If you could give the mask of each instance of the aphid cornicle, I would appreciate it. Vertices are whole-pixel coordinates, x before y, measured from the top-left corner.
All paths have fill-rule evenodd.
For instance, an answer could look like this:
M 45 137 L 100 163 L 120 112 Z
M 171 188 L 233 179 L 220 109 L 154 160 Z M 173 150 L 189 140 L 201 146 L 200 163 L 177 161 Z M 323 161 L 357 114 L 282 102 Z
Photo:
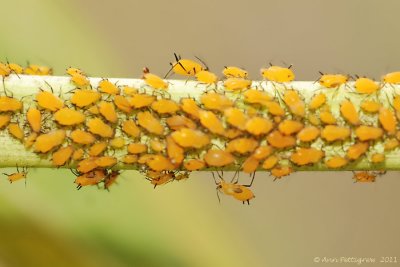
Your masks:
M 15 173 L 10 174 L 4 173 L 3 174 L 7 176 L 10 183 L 12 183 L 19 180 L 24 179 L 28 178 L 27 177 L 28 172 L 28 168 L 27 167 L 23 167 L 21 172 L 19 169 L 17 164 L 17 172 Z

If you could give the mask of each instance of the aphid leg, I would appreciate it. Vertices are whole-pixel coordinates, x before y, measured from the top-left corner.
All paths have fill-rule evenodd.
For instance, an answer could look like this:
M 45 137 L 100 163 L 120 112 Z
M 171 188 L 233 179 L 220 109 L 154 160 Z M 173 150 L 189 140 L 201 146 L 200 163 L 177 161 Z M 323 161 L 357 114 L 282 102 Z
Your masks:
M 253 172 L 251 178 L 251 180 L 250 184 L 246 185 L 242 185 L 246 187 L 251 187 L 253 183 L 255 176 L 256 172 Z

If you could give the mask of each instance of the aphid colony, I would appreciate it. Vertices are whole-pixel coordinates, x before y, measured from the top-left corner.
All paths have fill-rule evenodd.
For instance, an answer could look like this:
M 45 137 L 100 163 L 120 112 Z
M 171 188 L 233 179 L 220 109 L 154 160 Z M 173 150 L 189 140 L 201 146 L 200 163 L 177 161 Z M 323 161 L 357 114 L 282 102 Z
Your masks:
M 359 78 L 353 83 L 348 82 L 349 76 L 336 74 L 321 74 L 316 89 L 304 90 L 292 83 L 295 77 L 290 67 L 271 66 L 260 71 L 266 81 L 256 82 L 249 80 L 247 70 L 228 65 L 222 72 L 225 77 L 221 80 L 202 63 L 176 56 L 169 72 L 198 80 L 192 95 L 188 90 L 186 96 L 170 95 L 169 88 L 174 86 L 173 81 L 167 81 L 144 68 L 141 84 L 134 86 L 115 83 L 105 78 L 94 84 L 81 69 L 68 68 L 67 73 L 73 89 L 60 95 L 55 94 L 49 84 L 40 87 L 35 94 L 26 96 L 22 99 L 14 98 L 8 91 L 5 81 L 10 74 L 50 75 L 51 69 L 34 65 L 24 68 L 12 63 L 0 63 L 0 74 L 3 78 L 4 92 L 0 97 L 0 129 L 10 135 L 27 149 L 51 161 L 54 167 L 72 167 L 77 187 L 103 184 L 106 190 L 115 182 L 120 173 L 112 167 L 139 169 L 154 187 L 176 180 L 187 179 L 191 171 L 210 170 L 219 172 L 215 181 L 218 191 L 245 203 L 255 197 L 250 188 L 257 170 L 267 171 L 277 180 L 297 170 L 301 170 L 313 165 L 332 170 L 351 169 L 362 161 L 367 162 L 366 169 L 384 169 L 386 156 L 399 147 L 400 133 L 397 121 L 400 117 L 400 92 L 397 86 L 400 82 L 400 72 L 390 73 L 384 76 L 381 84 L 367 78 Z M 379 173 L 372 172 L 354 173 L 354 180 L 361 182 L 372 182 Z M 236 176 L 228 183 L 220 172 L 224 169 L 237 170 Z M 27 169 L 11 174 L 6 174 L 11 182 L 26 177 Z M 239 171 L 249 174 L 252 182 L 247 186 L 239 183 Z

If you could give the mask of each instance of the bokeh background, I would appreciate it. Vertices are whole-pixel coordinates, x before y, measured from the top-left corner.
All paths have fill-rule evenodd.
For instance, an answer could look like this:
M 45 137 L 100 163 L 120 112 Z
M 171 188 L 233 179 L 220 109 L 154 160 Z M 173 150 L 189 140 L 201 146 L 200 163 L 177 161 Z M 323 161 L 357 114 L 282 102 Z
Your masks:
M 118 184 L 108 192 L 91 188 L 75 189 L 72 174 L 67 170 L 31 169 L 26 185 L 22 182 L 9 184 L 4 176 L 0 181 L 0 266 L 172 266 L 217 267 L 256 266 L 320 266 L 313 262 L 314 257 L 369 257 L 396 256 L 400 262 L 400 216 L 398 206 L 400 202 L 400 178 L 398 172 L 390 172 L 373 184 L 353 184 L 351 173 L 317 172 L 298 173 L 276 182 L 266 174 L 258 173 L 254 185 L 255 199 L 249 207 L 223 195 L 221 205 L 217 200 L 214 183 L 210 173 L 195 173 L 188 181 L 176 182 L 154 189 L 134 171 L 124 171 Z M 8 60 L 23 64 L 27 61 L 52 66 L 58 76 L 69 66 L 80 67 L 92 76 L 139 78 L 144 65 L 160 75 L 167 73 L 174 51 L 189 59 L 197 56 L 203 59 L 214 72 L 220 72 L 224 65 L 236 65 L 247 69 L 253 79 L 259 79 L 259 68 L 268 64 L 293 64 L 298 80 L 316 80 L 319 71 L 366 75 L 378 79 L 383 73 L 400 69 L 400 29 L 398 17 L 400 2 L 396 0 L 376 1 L 363 0 L 291 1 L 225 1 L 175 1 L 16 0 L 1 2 L 0 31 L 0 61 Z M 384 266 L 379 262 L 368 266 Z

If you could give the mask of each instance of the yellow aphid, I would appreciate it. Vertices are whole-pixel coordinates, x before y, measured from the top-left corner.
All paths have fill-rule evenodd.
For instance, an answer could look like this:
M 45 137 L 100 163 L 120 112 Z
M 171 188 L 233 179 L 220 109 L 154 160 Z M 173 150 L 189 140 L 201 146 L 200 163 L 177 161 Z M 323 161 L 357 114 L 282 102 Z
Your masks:
M 267 108 L 269 113 L 276 116 L 283 116 L 285 114 L 285 110 L 280 106 L 280 104 L 274 101 L 268 101 L 264 104 Z
M 23 67 L 18 64 L 14 63 L 9 63 L 7 64 L 9 68 L 11 71 L 12 72 L 16 74 L 22 74 L 23 72 Z
M 198 71 L 195 76 L 198 82 L 210 85 L 212 84 L 216 84 L 218 80 L 218 76 L 213 73 L 209 71 L 204 70 L 199 72 Z
M 31 108 L 27 111 L 26 116 L 27 120 L 32 130 L 33 131 L 38 133 L 41 129 L 41 113 L 38 109 L 34 108 Z
M 283 97 L 283 100 L 288 107 L 292 114 L 296 115 L 300 117 L 304 117 L 305 113 L 305 105 L 298 92 L 294 90 L 286 90 Z
M 26 137 L 24 141 L 24 145 L 26 149 L 30 148 L 35 142 L 38 135 L 38 133 L 34 132 L 31 133 L 31 134 Z
M 209 92 L 202 95 L 200 99 L 202 104 L 204 105 L 205 109 L 211 110 L 215 110 L 223 112 L 224 110 L 233 106 L 233 102 L 227 97 L 224 95 L 213 92 Z
M 52 154 L 52 164 L 57 167 L 65 165 L 68 162 L 72 155 L 74 151 L 73 147 L 71 146 L 65 146 L 67 147 L 62 147 L 60 148 Z
M 343 141 L 347 139 L 350 136 L 351 132 L 349 128 L 345 127 L 336 126 L 332 125 L 327 125 L 329 126 L 325 126 L 321 132 L 321 137 L 327 141 L 329 142 L 338 141 Z
M 251 117 L 255 116 L 259 113 L 259 109 L 256 108 L 252 106 L 248 106 L 243 110 L 245 110 L 248 116 Z
M 167 144 L 167 154 L 172 164 L 179 166 L 183 161 L 185 156 L 184 153 L 184 149 L 177 144 L 171 136 L 167 136 L 166 140 Z
M 199 119 L 199 113 L 201 109 L 200 108 L 197 104 L 195 100 L 190 98 L 182 98 L 181 101 L 181 109 L 186 113 L 192 116 L 193 118 L 198 119 Z
M 130 154 L 140 154 L 146 152 L 147 152 L 148 148 L 147 145 L 140 143 L 133 143 L 129 144 L 127 149 Z
M 394 149 L 398 147 L 400 143 L 399 142 L 398 140 L 394 138 L 390 138 L 390 139 L 385 140 L 384 145 L 384 149 L 385 151 L 389 151 Z
M 106 149 L 108 144 L 106 143 L 108 142 L 100 142 L 93 144 L 90 148 L 88 152 L 89 156 L 94 157 L 98 156 L 103 153 Z
M 93 115 L 97 115 L 100 114 L 98 107 L 99 106 L 94 105 L 87 109 L 88 112 Z
M 11 116 L 8 114 L 0 114 L 0 129 L 1 129 L 7 126 L 11 119 Z
M 173 164 L 171 163 L 169 159 L 162 155 L 153 155 L 146 163 L 149 168 L 155 171 L 163 171 L 172 170 L 175 168 Z
M 130 137 L 135 138 L 140 136 L 141 131 L 139 127 L 138 127 L 134 121 L 130 120 L 125 120 L 122 125 L 122 130 Z
M 210 111 L 201 111 L 200 114 L 200 121 L 203 127 L 204 127 L 210 131 L 212 133 L 222 135 L 224 134 L 225 130 L 221 120 L 212 112 Z
M 266 134 L 272 129 L 273 125 L 273 124 L 269 119 L 261 117 L 255 116 L 251 118 L 246 122 L 245 127 L 246 131 L 253 135 L 259 136 L 260 135 Z
M 86 75 L 83 71 L 77 68 L 70 67 L 66 69 L 66 73 L 71 76 L 78 75 L 76 74 L 82 75 Z
M 383 130 L 380 128 L 371 126 L 361 125 L 355 130 L 355 133 L 359 140 L 362 141 L 376 140 L 380 138 L 383 134 Z
M 96 139 L 91 133 L 85 131 L 80 129 L 75 129 L 77 130 L 72 131 L 70 135 L 70 138 L 76 143 L 86 145 L 94 143 Z
M 257 158 L 255 159 L 261 160 L 267 157 L 272 154 L 272 153 L 274 149 L 270 146 L 266 145 L 262 145 L 255 149 L 255 150 L 253 154 L 252 153 L 252 157 Z
M 169 84 L 163 80 L 163 79 L 158 76 L 154 74 L 150 73 L 148 68 L 144 68 L 143 73 L 143 78 L 146 84 L 151 87 L 155 89 L 166 90 L 168 89 Z
M 104 93 L 114 95 L 119 94 L 119 89 L 116 85 L 112 83 L 107 79 L 104 79 L 100 81 L 98 85 L 98 88 L 101 93 Z
M 398 95 L 396 94 L 393 99 L 393 106 L 396 111 L 400 111 L 400 95 Z
M 350 124 L 354 125 L 358 125 L 360 122 L 358 114 L 354 105 L 352 102 L 346 99 L 342 101 L 340 107 L 340 111 L 342 115 Z
M 116 95 L 114 98 L 114 103 L 117 107 L 119 109 L 124 112 L 128 114 L 132 112 L 132 107 L 130 105 L 129 101 L 125 97 L 120 95 Z
M 54 119 L 61 125 L 69 126 L 74 125 L 76 125 L 84 122 L 86 118 L 84 114 L 76 110 L 68 108 L 60 108 L 54 115 Z
M 64 104 L 61 99 L 58 98 L 58 97 L 51 93 L 46 91 L 40 91 L 36 96 L 36 100 L 39 106 L 42 108 L 49 110 L 53 112 L 58 110 L 64 107 Z
M 223 150 L 219 150 L 211 149 L 207 151 L 208 152 L 204 155 L 204 159 L 208 166 L 216 167 L 220 167 L 228 165 L 233 163 L 235 160 L 234 156 L 228 152 Z
M 71 77 L 71 82 L 76 86 L 80 88 L 85 88 L 90 86 L 90 80 L 84 75 L 80 74 L 76 74 Z
M 241 130 L 244 130 L 245 128 L 246 123 L 248 119 L 248 118 L 241 109 L 237 108 L 229 108 L 224 111 L 224 115 L 227 123 Z
M 176 74 L 186 76 L 194 76 L 201 71 L 205 70 L 202 65 L 195 61 L 188 59 L 183 59 L 175 54 L 174 54 L 176 62 L 172 63 L 171 62 L 172 67 L 172 71 Z
M 399 84 L 400 82 L 400 71 L 398 71 L 394 72 L 388 73 L 382 77 L 382 81 L 385 83 L 394 84 Z
M 17 165 L 17 172 L 15 173 L 10 174 L 4 173 L 3 174 L 7 176 L 10 183 L 12 183 L 19 180 L 28 178 L 27 177 L 28 171 L 27 172 L 27 167 L 23 167 L 21 172 L 19 169 Z
M 210 138 L 204 133 L 198 130 L 191 129 L 187 128 L 183 128 L 179 130 L 172 133 L 171 135 L 175 142 L 182 147 L 187 148 L 194 148 L 198 149 L 203 147 L 209 144 L 210 142 Z
M 5 96 L 0 96 L 0 112 L 7 112 L 9 111 L 14 112 L 22 109 L 22 102 L 14 98 L 9 97 Z
M 34 148 L 35 152 L 46 153 L 63 143 L 66 136 L 66 134 L 65 130 L 54 130 L 54 131 L 38 136 L 34 145 Z
M 71 103 L 75 105 L 80 108 L 85 107 L 86 107 L 95 103 L 101 98 L 101 94 L 98 92 L 93 90 L 83 89 L 78 89 L 74 91 L 74 93 L 71 98 Z
M 230 129 L 226 129 L 223 135 L 225 137 L 228 139 L 234 139 L 238 137 L 243 135 L 245 133 L 240 130 L 235 128 L 228 128 Z
M 380 163 L 384 161 L 385 159 L 385 155 L 382 153 L 375 153 L 371 155 L 371 162 L 374 163 Z
M 333 125 L 331 124 L 336 124 L 337 120 L 336 119 L 330 111 L 321 111 L 320 114 L 320 119 L 324 124 L 328 124 Z
M 338 156 L 335 156 L 325 161 L 325 165 L 329 168 L 334 169 L 340 168 L 348 164 L 348 160 L 346 158 Z
M 9 66 L 6 64 L 0 62 L 0 76 L 4 78 L 5 77 L 9 76 L 11 74 L 11 70 Z
M 390 135 L 394 134 L 396 130 L 397 122 L 396 118 L 393 112 L 390 110 L 386 108 L 382 107 L 379 111 L 379 121 L 386 132 Z
M 108 122 L 115 123 L 118 121 L 118 117 L 114 107 L 114 104 L 111 102 L 101 101 L 98 105 L 99 111 L 100 113 Z
M 203 160 L 195 159 L 191 159 L 185 162 L 184 163 L 184 168 L 189 171 L 195 171 L 203 169 L 205 166 L 205 162 Z
M 295 78 L 295 76 L 293 72 L 290 68 L 286 68 L 278 66 L 270 66 L 269 68 L 265 68 L 261 69 L 261 75 L 266 79 L 271 81 L 280 83 L 293 81 Z
M 291 167 L 287 166 L 277 166 L 271 170 L 271 175 L 275 177 L 275 179 L 279 179 L 292 173 L 293 171 L 293 169 Z
M 109 138 L 113 136 L 114 132 L 112 127 L 107 124 L 105 124 L 102 120 L 98 118 L 94 118 L 89 120 L 86 125 L 88 126 L 88 130 L 92 133 L 100 136 L 104 138 Z
M 126 86 L 125 87 L 124 85 L 123 90 L 124 95 L 129 96 L 135 95 L 137 92 L 138 91 L 137 88 Z
M 96 163 L 96 158 L 92 157 L 82 160 L 78 163 L 77 170 L 81 173 L 87 173 L 97 168 L 98 166 Z
M 152 134 L 161 135 L 164 133 L 164 126 L 161 124 L 159 119 L 154 116 L 149 111 L 145 111 L 143 112 L 139 112 L 137 115 L 138 124 Z
M 81 160 L 84 154 L 84 150 L 82 148 L 78 148 L 80 149 L 77 149 L 73 152 L 72 157 L 73 160 L 76 161 Z
M 349 147 L 349 148 L 346 154 L 346 157 L 351 160 L 356 160 L 366 153 L 369 147 L 369 144 L 366 142 L 358 142 Z
M 16 123 L 10 123 L 8 126 L 8 130 L 11 135 L 15 138 L 21 141 L 24 139 L 24 133 L 20 126 Z
M 335 88 L 341 85 L 346 83 L 348 79 L 348 77 L 344 75 L 340 74 L 324 74 L 320 77 L 319 82 L 322 86 L 323 86 L 327 88 Z
M 74 182 L 75 183 L 77 184 L 77 188 L 78 190 L 84 186 L 95 185 L 99 184 L 102 181 L 106 179 L 107 175 L 107 171 L 104 169 L 97 169 L 81 174 L 76 174 L 77 177 Z
M 119 149 L 123 148 L 125 145 L 125 139 L 122 137 L 117 137 L 115 138 L 110 141 L 110 145 L 112 148 Z
M 156 99 L 156 97 L 151 95 L 143 94 L 135 94 L 130 97 L 127 98 L 128 102 L 129 102 L 130 106 L 136 109 L 144 108 L 145 107 L 149 107 Z
M 305 142 L 310 142 L 315 140 L 320 134 L 320 129 L 314 126 L 307 126 L 301 130 L 297 135 L 297 137 L 300 141 Z
M 320 94 L 315 95 L 311 100 L 308 107 L 309 107 L 310 110 L 315 110 L 319 108 L 324 104 L 325 104 L 326 100 L 326 95 L 322 93 L 318 93 Z
M 252 173 L 256 171 L 259 165 L 260 161 L 252 156 L 250 156 L 243 162 L 242 166 L 242 170 L 244 173 L 248 173 L 248 174 Z
M 225 89 L 231 91 L 237 91 L 246 89 L 251 87 L 252 81 L 250 80 L 245 79 L 241 78 L 229 78 L 225 80 L 223 84 Z
M 290 160 L 296 164 L 300 166 L 311 164 L 314 164 L 320 161 L 323 156 L 324 158 L 324 152 L 319 149 L 313 148 L 299 148 L 298 150 L 291 155 Z
M 363 110 L 364 111 L 370 113 L 374 113 L 378 112 L 381 106 L 378 102 L 370 100 L 366 100 L 361 103 L 361 107 Z
M 132 164 L 137 162 L 138 160 L 138 156 L 136 155 L 126 155 L 122 158 L 122 162 L 126 164 Z
M 262 168 L 268 170 L 272 169 L 279 161 L 279 157 L 275 156 L 277 155 L 272 155 L 268 157 L 264 160 L 264 161 L 262 165 Z
M 182 115 L 173 115 L 175 116 L 168 117 L 166 120 L 166 122 L 169 128 L 173 130 L 178 130 L 182 128 L 187 128 L 196 129 L 196 123 L 194 122 L 190 119 Z
M 151 108 L 159 114 L 168 114 L 172 115 L 176 113 L 176 112 L 180 110 L 180 107 L 175 101 L 167 99 L 161 99 L 152 103 Z
M 288 148 L 293 146 L 296 144 L 296 140 L 294 137 L 290 136 L 286 136 L 282 134 L 277 130 L 275 130 L 268 134 L 267 139 L 268 143 L 273 147 L 278 148 Z
M 313 125 L 315 126 L 319 126 L 320 124 L 320 120 L 316 114 L 310 113 L 308 116 L 308 122 Z
M 227 66 L 229 67 L 225 67 L 222 73 L 227 78 L 246 78 L 248 74 L 248 72 L 247 71 L 242 69 L 238 67 L 232 66 Z
M 269 101 L 271 100 L 271 96 L 266 93 L 266 92 L 255 89 L 248 89 L 250 90 L 246 90 L 243 94 L 244 98 L 244 101 L 250 104 L 257 104 L 264 105 Z
M 149 143 L 150 143 L 150 146 L 153 151 L 157 152 L 161 152 L 165 150 L 166 146 L 166 144 L 165 143 L 161 141 L 156 138 L 152 138 Z
M 117 163 L 117 159 L 115 157 L 109 156 L 104 156 L 96 158 L 95 162 L 98 167 L 103 167 L 101 168 L 110 167 L 116 164 Z
M 380 89 L 380 85 L 378 84 L 374 81 L 370 79 L 366 78 L 358 78 L 355 83 L 355 85 L 354 85 L 357 92 L 363 94 L 370 94 L 374 93 Z
M 258 141 L 252 138 L 239 138 L 231 141 L 227 144 L 226 151 L 229 152 L 233 153 L 246 154 L 252 152 L 257 148 L 259 144 Z
M 292 120 L 285 120 L 279 124 L 278 128 L 280 132 L 286 135 L 290 135 L 299 132 L 304 126 L 301 122 Z
M 31 64 L 29 66 L 24 69 L 24 74 L 31 75 L 52 75 L 52 68 L 50 68 L 46 66 L 42 66 Z

